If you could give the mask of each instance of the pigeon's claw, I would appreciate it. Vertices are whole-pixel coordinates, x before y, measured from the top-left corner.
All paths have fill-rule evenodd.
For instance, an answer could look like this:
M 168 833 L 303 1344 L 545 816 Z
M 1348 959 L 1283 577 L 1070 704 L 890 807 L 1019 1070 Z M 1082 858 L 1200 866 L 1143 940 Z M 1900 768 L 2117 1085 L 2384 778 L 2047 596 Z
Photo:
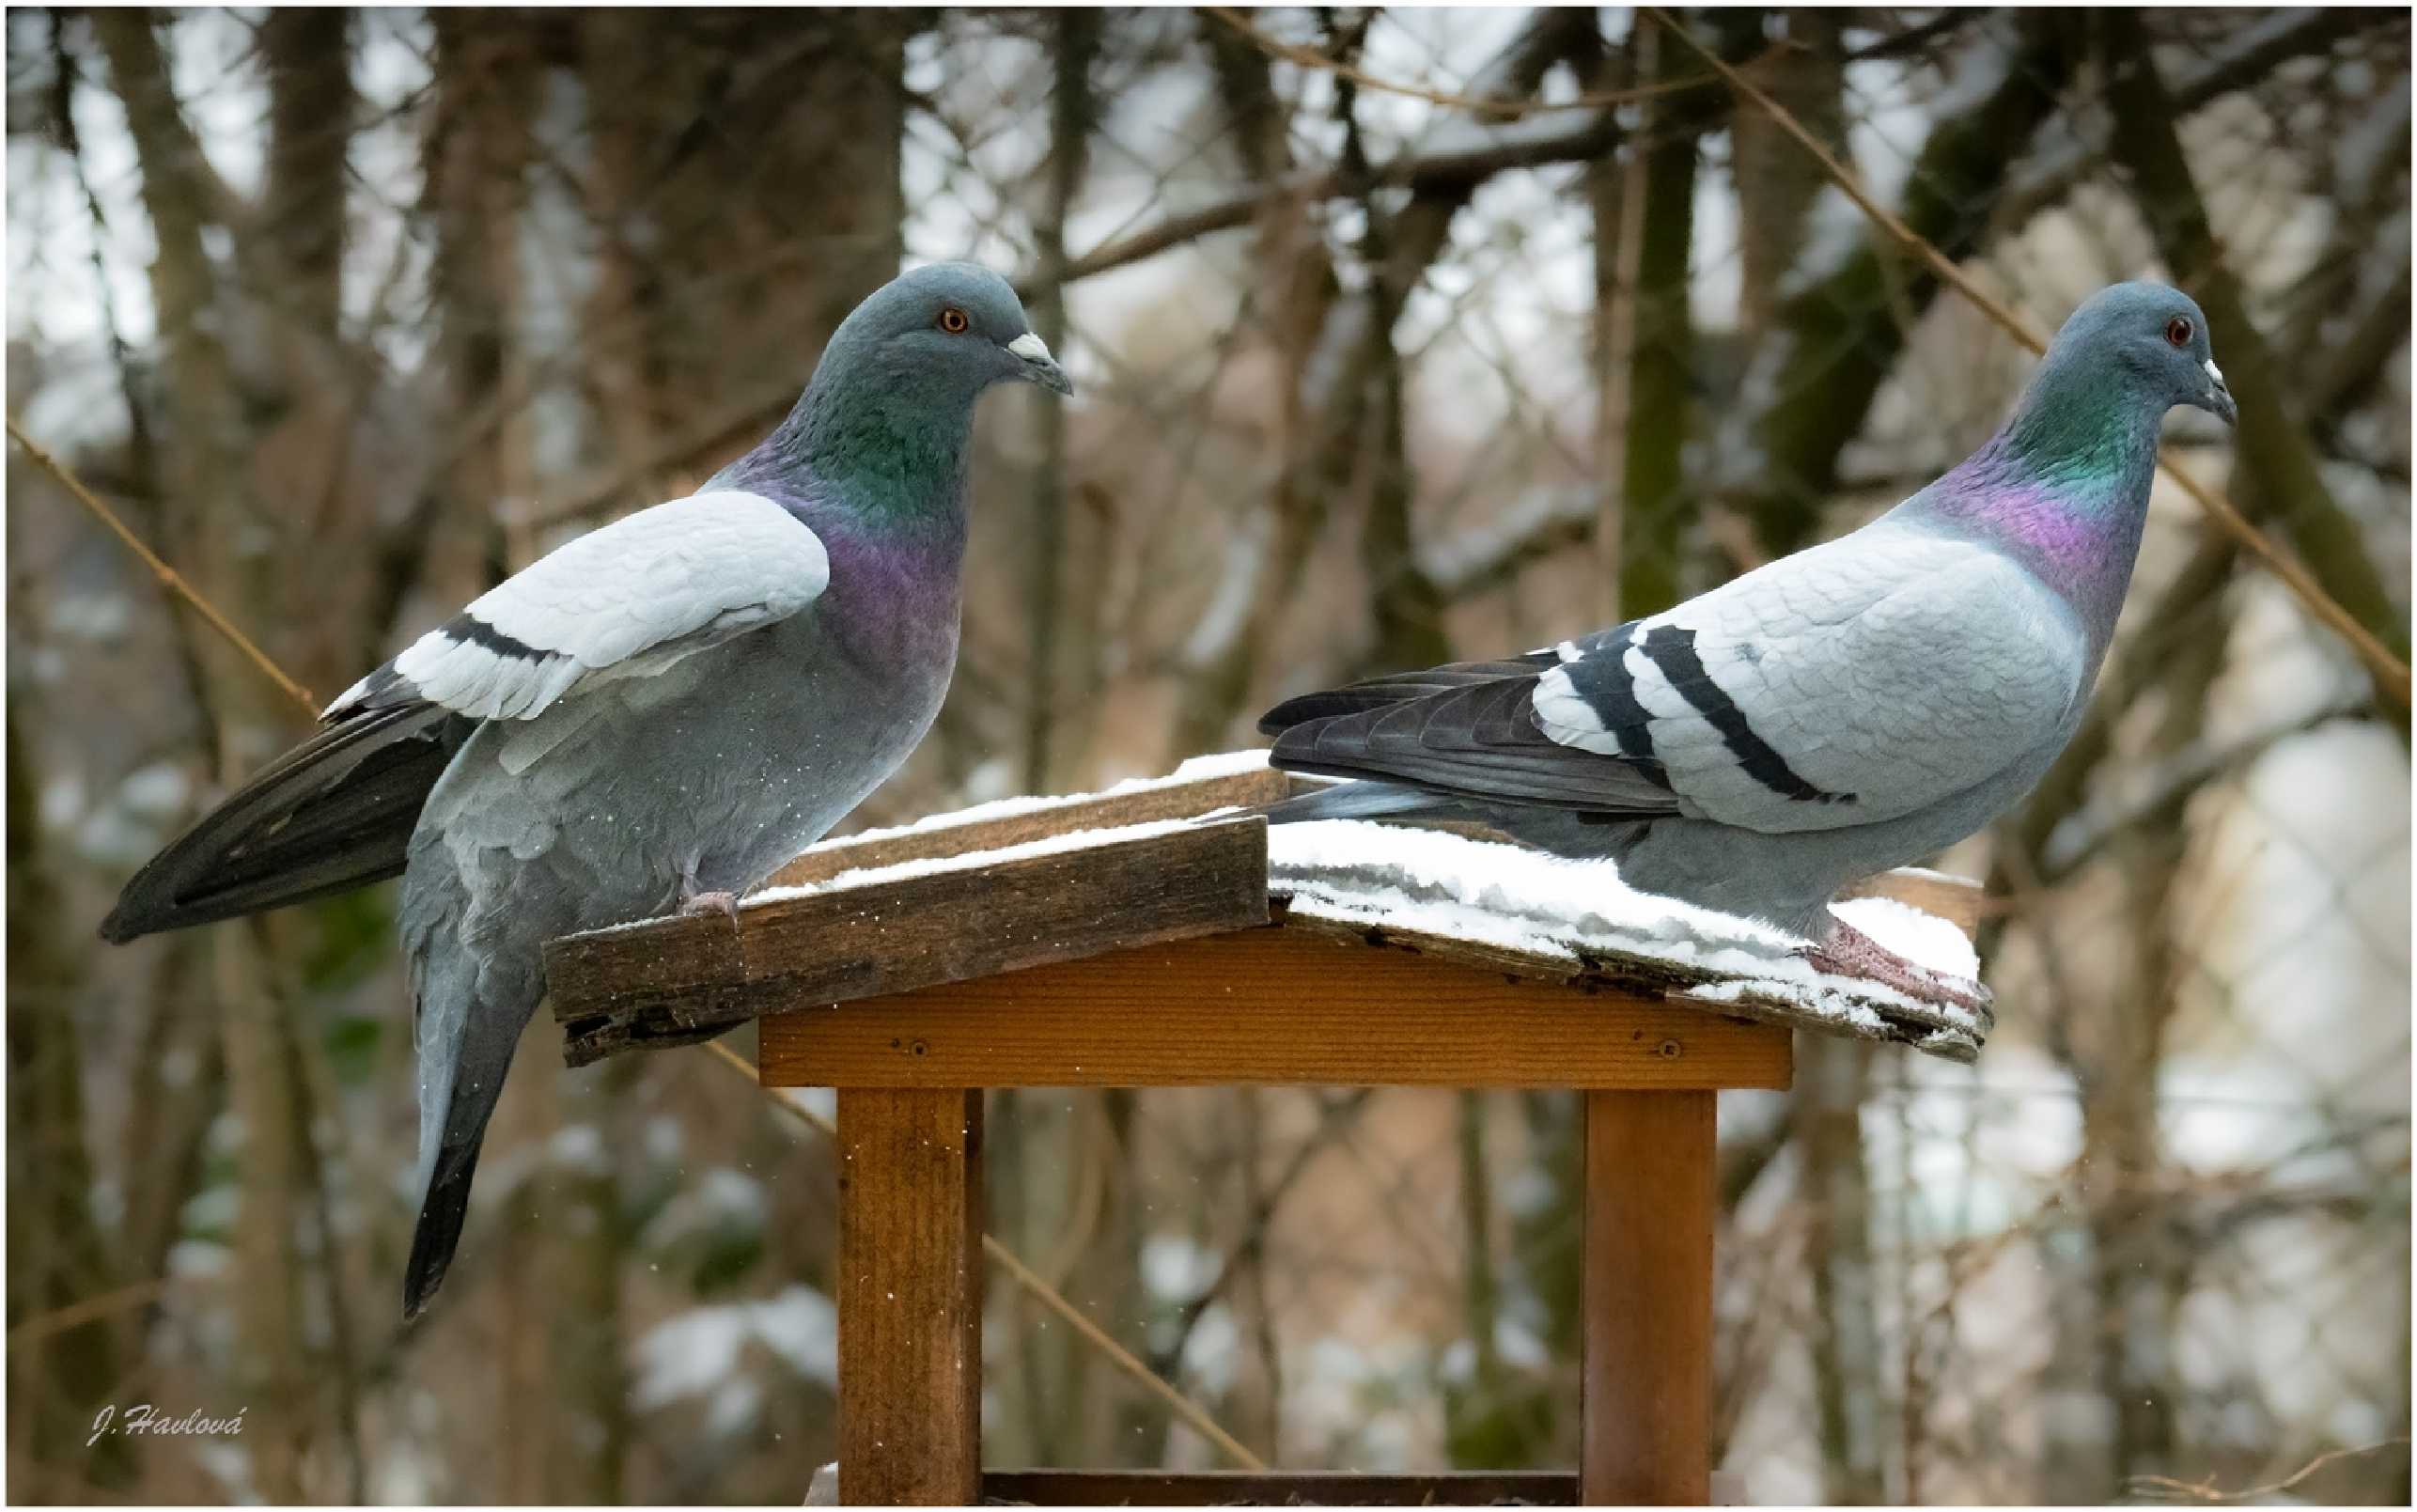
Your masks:
M 718 912 L 728 919 L 734 934 L 739 933 L 738 895 L 730 890 L 688 893 L 684 890 L 678 910 L 682 916 L 701 916 Z
M 1993 1021 L 1991 995 L 1979 983 L 1924 968 L 1893 952 L 1845 922 L 1833 920 L 1827 937 L 1820 943 L 1803 947 L 1797 953 L 1817 970 L 1827 974 L 1873 982 L 1924 1002 L 1947 1005 L 1968 1011 L 1985 1024 Z

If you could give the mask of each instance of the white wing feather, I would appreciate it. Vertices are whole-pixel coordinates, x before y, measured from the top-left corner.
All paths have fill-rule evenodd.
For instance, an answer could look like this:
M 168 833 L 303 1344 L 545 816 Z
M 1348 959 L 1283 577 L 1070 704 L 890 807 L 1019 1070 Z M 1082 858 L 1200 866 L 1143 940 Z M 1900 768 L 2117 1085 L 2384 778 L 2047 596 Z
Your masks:
M 474 718 L 525 720 L 604 679 L 656 674 L 682 658 L 745 631 L 790 616 L 819 598 L 829 584 L 828 553 L 813 531 L 775 503 L 756 493 L 727 491 L 699 494 L 640 511 L 568 542 L 498 585 L 337 698 L 325 712 L 330 719 L 407 699 L 426 699 Z

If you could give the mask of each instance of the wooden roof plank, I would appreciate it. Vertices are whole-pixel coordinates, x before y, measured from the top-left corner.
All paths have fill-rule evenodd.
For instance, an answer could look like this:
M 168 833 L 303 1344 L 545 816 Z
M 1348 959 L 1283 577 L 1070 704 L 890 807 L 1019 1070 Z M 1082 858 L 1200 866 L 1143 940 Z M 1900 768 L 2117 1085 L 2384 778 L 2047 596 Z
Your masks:
M 768 885 L 777 887 L 823 882 L 850 871 L 987 851 L 1077 832 L 1114 829 L 1177 818 L 1197 818 L 1226 807 L 1244 808 L 1279 801 L 1295 790 L 1289 773 L 1263 767 L 1183 780 L 1172 779 L 1140 786 L 1130 791 L 1079 796 L 987 818 L 969 818 L 958 822 L 945 814 L 909 828 L 826 841 L 808 849 L 776 873 Z
M 575 1067 L 627 1048 L 684 1043 L 713 1037 L 744 1021 L 796 1008 L 895 993 L 1127 947 L 1249 928 L 1268 922 L 1266 819 L 1253 817 L 1176 828 L 1100 832 L 1091 843 L 964 866 L 943 867 L 747 903 L 734 923 L 719 915 L 669 918 L 550 942 L 545 958 L 554 1012 L 565 1030 L 567 1061 Z

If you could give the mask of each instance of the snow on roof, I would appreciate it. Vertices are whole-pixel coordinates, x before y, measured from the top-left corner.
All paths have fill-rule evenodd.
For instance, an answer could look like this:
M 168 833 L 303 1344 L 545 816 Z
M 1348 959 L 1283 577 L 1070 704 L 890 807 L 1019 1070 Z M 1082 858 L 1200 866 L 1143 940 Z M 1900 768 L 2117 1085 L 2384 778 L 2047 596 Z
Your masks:
M 1270 892 L 1289 896 L 1290 915 L 1477 943 L 1577 966 L 1604 962 L 1648 965 L 1699 984 L 1687 990 L 1693 999 L 1737 1006 L 1780 1009 L 1863 1037 L 1895 1038 L 1889 1020 L 1910 1018 L 1929 1027 L 1920 1043 L 1935 1052 L 1969 1058 L 1988 1026 L 1978 1016 L 1950 1004 L 1918 1000 L 1877 983 L 1821 973 L 1798 954 L 1807 942 L 1771 926 L 1634 890 L 1622 881 L 1612 861 L 1563 859 L 1505 843 L 1360 820 L 1328 820 L 1276 826 L 1270 836 Z M 1859 898 L 1836 905 L 1842 918 L 1917 966 L 1967 986 L 1978 968 L 1971 945 L 1954 924 L 1889 898 Z
M 1807 942 L 1773 926 L 1638 891 L 1624 883 L 1611 860 L 1571 860 L 1504 841 L 1374 821 L 1346 819 L 1277 824 L 1269 831 L 1269 890 L 1287 920 L 1382 933 L 1449 955 L 1454 943 L 1517 971 L 1523 957 L 1536 974 L 1564 980 L 1582 974 L 1662 986 L 1695 1001 L 1860 1037 L 1904 1041 L 1951 1059 L 1969 1060 L 1990 1026 L 1988 1017 L 1942 997 L 1916 998 L 1872 981 L 1820 973 L 1801 954 Z M 748 896 L 744 909 L 840 889 L 892 886 L 920 878 L 1176 833 L 1200 820 L 1180 818 L 1064 833 L 957 854 L 864 865 L 803 885 L 769 888 Z M 1952 990 L 1986 1000 L 1973 946 L 1956 923 L 1891 898 L 1859 897 L 1832 905 L 1841 919 Z M 819 847 L 835 850 L 1260 770 L 1268 752 L 1255 749 L 1192 758 L 1167 776 L 1129 780 L 1099 793 L 1002 799 Z
M 999 819 L 1096 801 L 1100 798 L 1121 796 L 1177 786 L 1181 784 L 1264 769 L 1269 752 L 1263 748 L 1189 757 L 1172 773 L 1162 776 L 1130 778 L 1100 791 L 1044 796 L 1014 796 L 923 818 L 909 824 L 864 831 L 828 842 L 831 847 L 866 844 L 972 823 Z
M 987 868 L 1003 863 L 1146 838 L 1191 828 L 1194 820 L 1181 818 L 1099 829 L 1071 831 L 1013 845 L 939 857 L 922 857 L 883 865 L 855 868 L 812 883 L 767 888 L 748 895 L 741 905 L 743 909 L 847 888 L 895 884 L 939 873 Z M 954 819 L 961 816 L 939 816 Z

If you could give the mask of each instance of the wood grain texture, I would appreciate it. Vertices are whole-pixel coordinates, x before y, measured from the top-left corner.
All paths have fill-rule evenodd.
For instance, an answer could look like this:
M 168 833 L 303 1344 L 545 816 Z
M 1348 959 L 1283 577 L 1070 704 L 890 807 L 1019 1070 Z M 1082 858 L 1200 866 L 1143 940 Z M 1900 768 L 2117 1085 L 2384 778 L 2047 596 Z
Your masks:
M 993 1470 L 983 1473 L 984 1498 L 996 1502 L 1042 1505 L 1271 1505 L 1283 1506 L 1423 1505 L 1483 1505 L 1506 1503 L 1539 1505 L 1571 1505 L 1577 1501 L 1577 1475 L 1566 1471 L 1482 1471 L 1408 1473 L 1203 1472 L 1180 1473 L 1041 1469 Z
M 840 1230 L 837 1288 L 837 1441 L 841 1502 L 846 1504 L 969 1504 L 980 1489 L 981 1309 L 981 1094 L 964 1089 L 850 1088 L 837 1097 Z
M 1243 807 L 1277 802 L 1293 791 L 1286 772 L 1262 769 L 1145 788 L 1128 793 L 1082 796 L 1062 803 L 993 818 L 949 822 L 945 814 L 909 833 L 829 839 L 806 850 L 774 875 L 768 886 L 792 886 L 827 881 L 847 871 L 970 854 L 1084 830 L 1101 830 L 1204 815 L 1225 807 Z
M 1786 1087 L 1792 1068 L 1788 1031 L 1694 1006 L 1536 981 L 1406 951 L 1271 927 L 1138 948 L 764 1021 L 757 1053 L 764 1082 L 776 1085 L 1048 1086 L 1247 1083 L 1561 1087 Z
M 1587 1504 L 1705 1504 L 1710 1496 L 1712 1299 L 1715 1187 L 1715 1095 L 1710 1092 L 1598 1092 L 1584 1098 L 1580 1501 Z
M 565 1058 L 573 1067 L 633 1046 L 679 1044 L 712 1037 L 745 1020 L 999 974 L 1123 947 L 1251 927 L 1266 922 L 1267 821 L 1256 817 L 1133 837 L 1104 831 L 1097 845 L 752 904 L 741 910 L 736 927 L 721 915 L 676 918 L 549 942 L 546 959 L 551 1001 L 565 1032 Z

